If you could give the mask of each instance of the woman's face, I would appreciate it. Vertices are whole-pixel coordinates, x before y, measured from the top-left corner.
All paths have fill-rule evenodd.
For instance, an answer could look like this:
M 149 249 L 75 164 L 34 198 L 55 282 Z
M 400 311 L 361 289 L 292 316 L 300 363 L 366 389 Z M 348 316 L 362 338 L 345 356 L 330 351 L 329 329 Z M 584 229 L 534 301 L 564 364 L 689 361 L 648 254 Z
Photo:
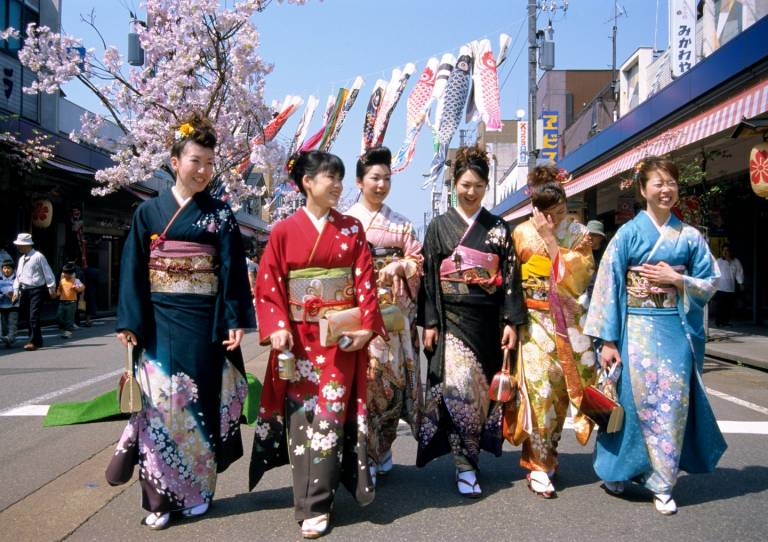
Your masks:
M 374 208 L 378 208 L 383 204 L 391 189 L 391 173 L 390 168 L 385 165 L 379 164 L 369 167 L 362 179 L 356 178 L 356 184 L 361 191 L 363 199 Z
M 646 201 L 648 208 L 663 214 L 671 212 L 671 210 L 678 201 L 678 185 L 676 180 L 668 173 L 664 170 L 658 169 L 654 169 L 649 172 L 646 184 L 640 188 L 641 194 Z
M 176 172 L 176 178 L 177 184 L 181 184 L 185 189 L 193 194 L 203 191 L 208 185 L 212 179 L 214 168 L 214 153 L 213 149 L 202 146 L 190 140 L 182 149 L 180 156 L 176 157 L 171 157 L 171 163 L 173 168 Z
M 455 186 L 459 205 L 468 216 L 472 215 L 480 209 L 484 197 L 487 189 L 488 182 L 472 170 L 467 170 L 458 179 Z
M 542 210 L 543 214 L 551 219 L 556 228 L 567 216 L 568 211 L 566 202 L 564 201 L 562 202 Z
M 335 207 L 338 203 L 341 196 L 343 187 L 342 178 L 338 173 L 325 172 L 321 172 L 312 177 L 305 175 L 302 181 L 307 195 L 307 199 L 312 201 L 316 205 L 324 209 L 329 209 Z

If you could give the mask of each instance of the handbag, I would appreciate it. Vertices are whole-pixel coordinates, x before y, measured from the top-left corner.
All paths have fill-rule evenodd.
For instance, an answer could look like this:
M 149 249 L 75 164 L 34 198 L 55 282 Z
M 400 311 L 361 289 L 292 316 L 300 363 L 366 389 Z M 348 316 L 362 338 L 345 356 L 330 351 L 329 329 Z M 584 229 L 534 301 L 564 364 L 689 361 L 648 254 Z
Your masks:
M 138 412 L 142 410 L 142 401 L 141 390 L 135 375 L 133 368 L 133 344 L 129 343 L 126 350 L 125 365 L 124 373 L 121 375 L 118 388 L 118 399 L 120 412 L 130 414 Z
M 503 361 L 501 370 L 495 374 L 489 388 L 489 396 L 491 400 L 503 403 L 509 402 L 513 397 L 517 387 L 517 383 L 515 379 L 511 374 L 510 369 L 510 350 L 504 348 Z
M 335 345 L 345 332 L 357 331 L 362 329 L 362 316 L 359 306 L 347 309 L 338 311 L 327 312 L 318 322 L 319 328 L 319 336 L 320 344 L 324 347 L 330 347 Z
M 581 413 L 590 419 L 604 431 L 610 433 L 620 431 L 623 425 L 624 415 L 624 409 L 617 401 L 614 373 L 619 364 L 615 364 L 609 371 L 602 370 L 597 385 L 591 385 L 584 388 L 582 399 L 579 409 Z
M 405 317 L 400 307 L 395 304 L 380 304 L 380 310 L 386 330 L 390 332 L 399 332 L 405 330 Z

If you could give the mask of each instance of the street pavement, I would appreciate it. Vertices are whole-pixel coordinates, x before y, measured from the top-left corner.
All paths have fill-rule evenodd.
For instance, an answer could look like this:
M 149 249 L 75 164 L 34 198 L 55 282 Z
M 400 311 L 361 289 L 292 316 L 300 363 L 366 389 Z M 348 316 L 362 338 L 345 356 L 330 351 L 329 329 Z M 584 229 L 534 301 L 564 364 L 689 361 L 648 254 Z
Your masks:
M 633 486 L 623 498 L 610 497 L 601 489 L 591 467 L 592 442 L 582 449 L 576 442 L 572 431 L 566 429 L 561 446 L 561 468 L 555 483 L 560 497 L 552 500 L 539 499 L 528 490 L 519 463 L 519 449 L 507 446 L 499 459 L 483 453 L 479 478 L 484 497 L 474 501 L 457 495 L 450 458 L 444 457 L 419 470 L 413 466 L 417 444 L 404 425 L 394 447 L 395 469 L 379 483 L 375 503 L 360 509 L 343 488 L 338 492 L 332 530 L 325 540 L 386 541 L 543 540 L 673 540 L 678 541 L 765 540 L 768 534 L 768 373 L 710 360 L 703 377 L 729 446 L 716 472 L 706 475 L 682 475 L 674 492 L 680 511 L 673 517 L 661 517 L 652 507 L 650 493 Z M 243 431 L 246 456 L 219 477 L 216 498 L 209 514 L 197 520 L 177 520 L 165 531 L 151 532 L 141 525 L 140 491 L 137 482 L 113 488 L 105 483 L 103 473 L 125 421 L 43 429 L 42 414 L 50 402 L 86 400 L 115 387 L 123 359 L 112 329 L 115 321 L 107 319 L 88 329 L 79 329 L 71 341 L 58 338 L 52 329 L 46 329 L 46 348 L 33 352 L 0 349 L 0 488 L 0 540 L 70 540 L 74 541 L 201 540 L 291 541 L 301 539 L 293 514 L 289 467 L 269 471 L 255 491 L 247 493 L 247 469 L 253 431 L 246 426 Z M 247 370 L 262 377 L 267 353 L 251 333 L 243 341 Z

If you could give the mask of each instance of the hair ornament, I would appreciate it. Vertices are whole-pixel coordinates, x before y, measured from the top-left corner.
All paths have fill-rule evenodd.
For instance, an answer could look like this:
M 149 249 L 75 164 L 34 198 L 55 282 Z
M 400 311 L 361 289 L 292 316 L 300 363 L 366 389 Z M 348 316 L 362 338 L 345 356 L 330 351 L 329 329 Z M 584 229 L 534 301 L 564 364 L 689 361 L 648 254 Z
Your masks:
M 191 124 L 187 122 L 179 126 L 174 135 L 174 138 L 177 142 L 190 136 L 194 133 L 195 129 Z
M 566 184 L 573 180 L 573 176 L 563 168 L 559 168 L 556 179 L 560 184 Z

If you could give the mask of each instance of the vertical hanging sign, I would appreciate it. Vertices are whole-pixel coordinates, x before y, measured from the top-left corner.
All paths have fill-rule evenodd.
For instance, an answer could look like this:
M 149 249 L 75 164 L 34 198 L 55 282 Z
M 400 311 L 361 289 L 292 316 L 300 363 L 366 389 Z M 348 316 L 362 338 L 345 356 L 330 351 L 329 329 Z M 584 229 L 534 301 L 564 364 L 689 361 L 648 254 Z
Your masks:
M 540 157 L 551 162 L 557 162 L 559 159 L 559 115 L 557 111 L 543 111 L 541 118 L 542 128 L 539 132 L 542 136 Z
M 696 0 L 669 0 L 670 18 L 670 35 L 669 40 L 671 68 L 673 77 L 679 77 L 691 69 L 696 62 Z

